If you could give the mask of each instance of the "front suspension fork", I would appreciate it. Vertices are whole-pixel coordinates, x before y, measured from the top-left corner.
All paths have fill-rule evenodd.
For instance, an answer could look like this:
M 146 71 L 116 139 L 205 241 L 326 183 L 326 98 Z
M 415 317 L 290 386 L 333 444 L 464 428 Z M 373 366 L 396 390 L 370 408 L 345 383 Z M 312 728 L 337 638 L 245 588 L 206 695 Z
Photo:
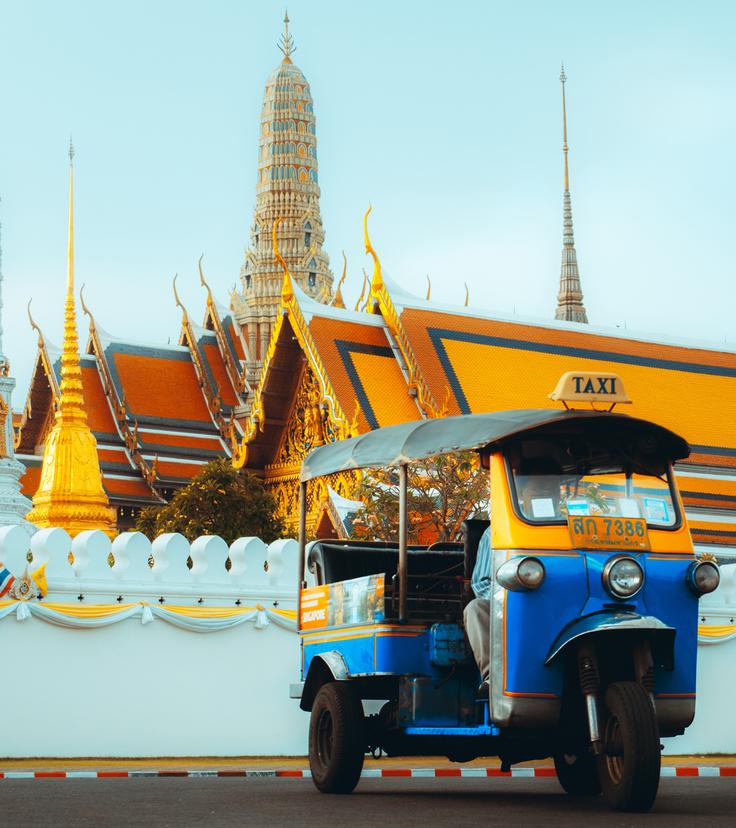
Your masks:
M 578 670 L 580 685 L 585 702 L 590 738 L 594 754 L 598 755 L 602 754 L 602 747 L 598 711 L 598 697 L 600 693 L 600 680 L 595 650 L 592 643 L 583 643 L 578 652 Z
M 598 710 L 598 700 L 601 688 L 596 651 L 592 642 L 586 642 L 579 647 L 577 663 L 580 686 L 585 702 L 591 745 L 595 755 L 600 755 L 603 751 Z M 648 693 L 654 709 L 654 673 L 650 642 L 642 639 L 633 649 L 633 659 L 634 673 L 636 681 L 641 684 Z

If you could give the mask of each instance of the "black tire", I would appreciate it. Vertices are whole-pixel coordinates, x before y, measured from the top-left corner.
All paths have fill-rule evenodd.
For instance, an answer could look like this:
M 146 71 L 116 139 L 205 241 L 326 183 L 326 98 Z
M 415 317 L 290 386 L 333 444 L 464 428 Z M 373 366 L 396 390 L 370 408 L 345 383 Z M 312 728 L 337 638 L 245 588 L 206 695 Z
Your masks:
M 601 792 L 601 787 L 596 759 L 592 752 L 586 751 L 577 755 L 563 754 L 554 755 L 554 762 L 558 780 L 563 789 L 571 796 L 598 796 Z
M 605 698 L 607 714 L 602 731 L 603 753 L 597 760 L 603 797 L 612 808 L 621 811 L 645 812 L 651 809 L 656 797 L 659 783 L 661 758 L 659 734 L 655 711 L 648 692 L 637 682 L 618 682 L 609 686 Z
M 309 761 L 314 785 L 323 793 L 343 794 L 352 792 L 360 779 L 366 748 L 365 721 L 361 702 L 347 682 L 331 682 L 322 686 L 315 698 L 311 713 L 309 733 Z

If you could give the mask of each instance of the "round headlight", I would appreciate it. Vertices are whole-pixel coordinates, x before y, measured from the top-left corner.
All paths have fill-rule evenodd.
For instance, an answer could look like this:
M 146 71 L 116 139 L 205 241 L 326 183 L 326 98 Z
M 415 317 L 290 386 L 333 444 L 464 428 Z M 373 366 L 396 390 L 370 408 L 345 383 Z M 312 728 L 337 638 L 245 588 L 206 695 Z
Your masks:
M 512 591 L 524 591 L 537 589 L 545 579 L 545 569 L 543 563 L 536 557 L 516 557 L 508 560 L 501 565 L 496 572 L 496 581 L 505 588 Z
M 539 559 L 532 557 L 528 557 L 521 560 L 518 565 L 517 572 L 518 578 L 522 585 L 529 589 L 535 589 L 540 586 L 544 579 L 545 575 L 545 567 Z
M 691 565 L 688 570 L 687 579 L 688 586 L 698 596 L 707 594 L 716 590 L 720 582 L 720 571 L 718 565 L 711 561 L 698 561 Z
M 644 581 L 644 573 L 642 568 L 636 560 L 630 557 L 611 558 L 604 567 L 602 577 L 604 587 L 613 597 L 622 599 L 632 597 L 642 589 Z

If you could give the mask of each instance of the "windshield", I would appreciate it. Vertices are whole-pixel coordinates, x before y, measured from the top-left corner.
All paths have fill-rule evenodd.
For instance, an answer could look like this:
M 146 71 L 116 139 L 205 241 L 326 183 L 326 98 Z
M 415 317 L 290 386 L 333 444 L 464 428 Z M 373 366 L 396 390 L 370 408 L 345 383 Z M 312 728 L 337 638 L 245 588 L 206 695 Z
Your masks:
M 535 523 L 564 522 L 570 516 L 604 516 L 645 519 L 651 528 L 670 528 L 678 525 L 676 498 L 668 469 L 654 462 L 650 471 L 640 462 L 634 463 L 620 448 L 601 444 L 593 445 L 562 443 L 558 440 L 528 440 L 515 444 L 506 452 L 512 480 L 512 493 L 517 511 L 525 520 Z
M 545 522 L 567 519 L 568 515 L 600 515 L 630 518 L 644 518 L 651 527 L 673 527 L 677 521 L 669 481 L 660 478 L 635 474 L 627 478 L 624 473 L 578 476 L 550 474 L 536 475 L 514 475 L 514 484 L 517 508 L 525 519 L 534 522 Z

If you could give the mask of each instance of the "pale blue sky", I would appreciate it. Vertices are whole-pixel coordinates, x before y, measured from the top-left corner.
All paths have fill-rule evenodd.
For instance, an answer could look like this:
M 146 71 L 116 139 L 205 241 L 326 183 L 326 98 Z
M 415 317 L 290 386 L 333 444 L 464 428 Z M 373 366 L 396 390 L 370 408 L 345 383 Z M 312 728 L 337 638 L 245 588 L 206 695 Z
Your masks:
M 369 201 L 373 202 L 372 239 L 386 270 L 408 289 L 424 295 L 426 272 L 432 277 L 434 298 L 462 303 L 464 280 L 470 284 L 472 304 L 505 313 L 549 317 L 554 313 L 562 233 L 562 177 L 559 63 L 564 58 L 568 76 L 570 163 L 576 243 L 590 322 L 736 346 L 736 270 L 733 246 L 736 175 L 736 13 L 731 2 L 458 2 L 442 5 L 378 0 L 363 4 L 298 0 L 288 3 L 296 60 L 310 82 L 315 103 L 326 247 L 338 276 L 343 248 L 349 259 L 348 301 L 357 297 L 364 260 L 360 220 Z M 203 251 L 206 273 L 221 302 L 237 279 L 254 207 L 260 108 L 265 79 L 278 62 L 282 2 L 50 2 L 1 0 L 0 62 L 2 127 L 0 182 L 4 284 L 4 347 L 19 383 L 13 405 L 23 405 L 36 344 L 24 313 L 28 297 L 49 340 L 60 342 L 65 271 L 67 144 L 72 131 L 76 148 L 76 273 L 100 325 L 114 334 L 138 340 L 175 341 L 180 322 L 169 284 L 178 270 L 180 293 L 198 322 L 205 298 L 196 278 L 196 260 Z

